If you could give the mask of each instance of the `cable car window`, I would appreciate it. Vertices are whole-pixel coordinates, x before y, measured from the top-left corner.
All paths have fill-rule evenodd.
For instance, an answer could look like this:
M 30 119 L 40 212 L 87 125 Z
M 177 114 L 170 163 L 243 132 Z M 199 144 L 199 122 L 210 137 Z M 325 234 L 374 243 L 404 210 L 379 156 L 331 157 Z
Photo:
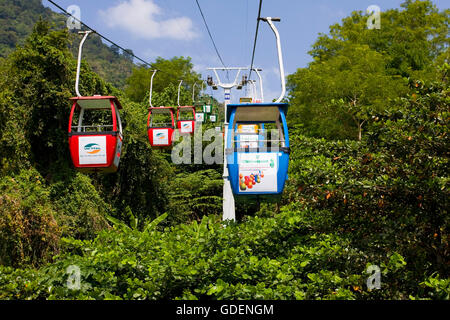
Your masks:
M 81 110 L 79 109 L 74 111 L 72 122 L 72 130 L 75 132 L 108 132 L 113 131 L 113 119 L 111 110 L 106 109 L 100 110 L 87 109 Z M 81 123 L 79 122 L 81 117 Z
M 195 120 L 194 114 L 193 110 L 195 110 L 192 108 L 180 108 L 179 112 L 179 116 L 178 120 L 181 121 L 190 121 Z
M 166 111 L 160 110 L 156 111 L 158 112 L 152 111 L 150 119 L 150 127 L 170 128 L 173 127 L 172 119 L 172 115 L 170 111 L 168 110 Z
M 236 128 L 234 135 L 234 147 L 237 149 L 250 151 L 252 150 L 259 151 L 277 152 L 280 148 L 285 146 L 285 142 L 284 138 L 283 129 L 279 123 L 270 123 L 248 124 L 241 124 L 237 123 L 235 128 Z

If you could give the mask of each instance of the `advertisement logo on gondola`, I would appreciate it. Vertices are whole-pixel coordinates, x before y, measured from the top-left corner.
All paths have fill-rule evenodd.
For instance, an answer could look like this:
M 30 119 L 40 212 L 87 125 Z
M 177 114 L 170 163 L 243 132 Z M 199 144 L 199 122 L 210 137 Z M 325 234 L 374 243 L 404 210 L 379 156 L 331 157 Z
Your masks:
M 156 145 L 168 145 L 169 143 L 169 133 L 167 129 L 154 129 L 153 132 L 153 144 Z
M 96 154 L 100 152 L 101 150 L 101 146 L 95 143 L 90 143 L 84 147 L 85 151 L 89 154 Z
M 181 133 L 192 133 L 193 131 L 193 126 L 192 121 L 185 121 L 187 122 L 182 122 L 181 125 Z
M 90 137 L 79 137 L 78 139 L 79 147 L 78 152 L 79 150 L 79 164 L 82 165 L 90 164 L 92 165 L 107 164 L 107 159 L 106 136 L 98 136 Z
M 196 113 L 195 117 L 197 122 L 204 122 L 204 113 Z

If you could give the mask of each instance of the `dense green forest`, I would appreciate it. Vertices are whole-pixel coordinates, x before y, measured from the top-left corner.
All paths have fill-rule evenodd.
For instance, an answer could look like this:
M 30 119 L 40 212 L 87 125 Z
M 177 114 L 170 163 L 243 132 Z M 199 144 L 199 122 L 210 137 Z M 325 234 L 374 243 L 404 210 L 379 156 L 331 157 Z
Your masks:
M 431 1 L 406 0 L 400 8 L 383 12 L 383 29 L 367 30 L 364 12 L 355 12 L 319 36 L 311 49 L 312 63 L 288 76 L 290 110 L 288 116 L 291 150 L 288 181 L 281 202 L 238 206 L 238 222 L 222 223 L 222 167 L 218 165 L 173 165 L 169 151 L 154 150 L 149 145 L 146 130 L 150 70 L 136 65 L 122 84 L 117 78 L 104 78 L 88 55 L 83 61 L 80 89 L 84 94 L 113 94 L 121 99 L 125 141 L 119 171 L 114 174 L 83 174 L 73 170 L 67 142 L 68 100 L 73 95 L 76 61 L 73 54 L 74 36 L 36 8 L 36 14 L 41 15 L 27 38 L 0 60 L 0 260 L 0 299 L 353 299 L 368 300 L 391 299 L 450 299 L 449 206 L 449 32 L 450 10 L 440 12 Z M 201 79 L 188 57 L 159 58 L 154 62 L 167 73 L 157 75 L 153 105 L 176 105 L 177 79 L 186 78 L 181 97 L 181 103 L 190 104 L 193 84 Z M 368 267 L 377 265 L 381 271 L 381 287 L 377 289 L 367 287 Z M 73 265 L 80 269 L 80 287 L 71 287 Z

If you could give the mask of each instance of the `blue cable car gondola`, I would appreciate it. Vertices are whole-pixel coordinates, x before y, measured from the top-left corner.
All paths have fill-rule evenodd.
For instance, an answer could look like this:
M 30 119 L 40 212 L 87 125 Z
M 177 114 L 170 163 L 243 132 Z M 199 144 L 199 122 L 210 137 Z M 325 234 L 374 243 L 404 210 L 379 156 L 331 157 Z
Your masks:
M 286 119 L 289 104 L 281 103 L 247 103 L 243 104 L 231 104 L 227 106 L 228 134 L 226 145 L 227 164 L 232 191 L 236 200 L 278 200 L 283 191 L 287 177 L 290 150 L 288 130 Z M 248 129 L 243 131 L 239 130 L 244 126 Z

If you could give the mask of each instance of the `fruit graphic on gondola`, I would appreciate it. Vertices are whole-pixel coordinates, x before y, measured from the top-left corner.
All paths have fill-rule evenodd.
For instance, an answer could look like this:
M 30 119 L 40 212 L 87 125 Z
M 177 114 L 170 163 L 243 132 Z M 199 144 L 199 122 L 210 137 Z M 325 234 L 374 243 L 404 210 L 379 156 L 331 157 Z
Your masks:
M 265 176 L 264 175 L 261 171 L 256 172 L 258 173 L 252 173 L 246 176 L 244 176 L 241 172 L 239 175 L 239 182 L 240 190 L 242 191 L 246 191 L 247 189 L 251 189 L 257 184 L 261 183 L 261 179 Z

